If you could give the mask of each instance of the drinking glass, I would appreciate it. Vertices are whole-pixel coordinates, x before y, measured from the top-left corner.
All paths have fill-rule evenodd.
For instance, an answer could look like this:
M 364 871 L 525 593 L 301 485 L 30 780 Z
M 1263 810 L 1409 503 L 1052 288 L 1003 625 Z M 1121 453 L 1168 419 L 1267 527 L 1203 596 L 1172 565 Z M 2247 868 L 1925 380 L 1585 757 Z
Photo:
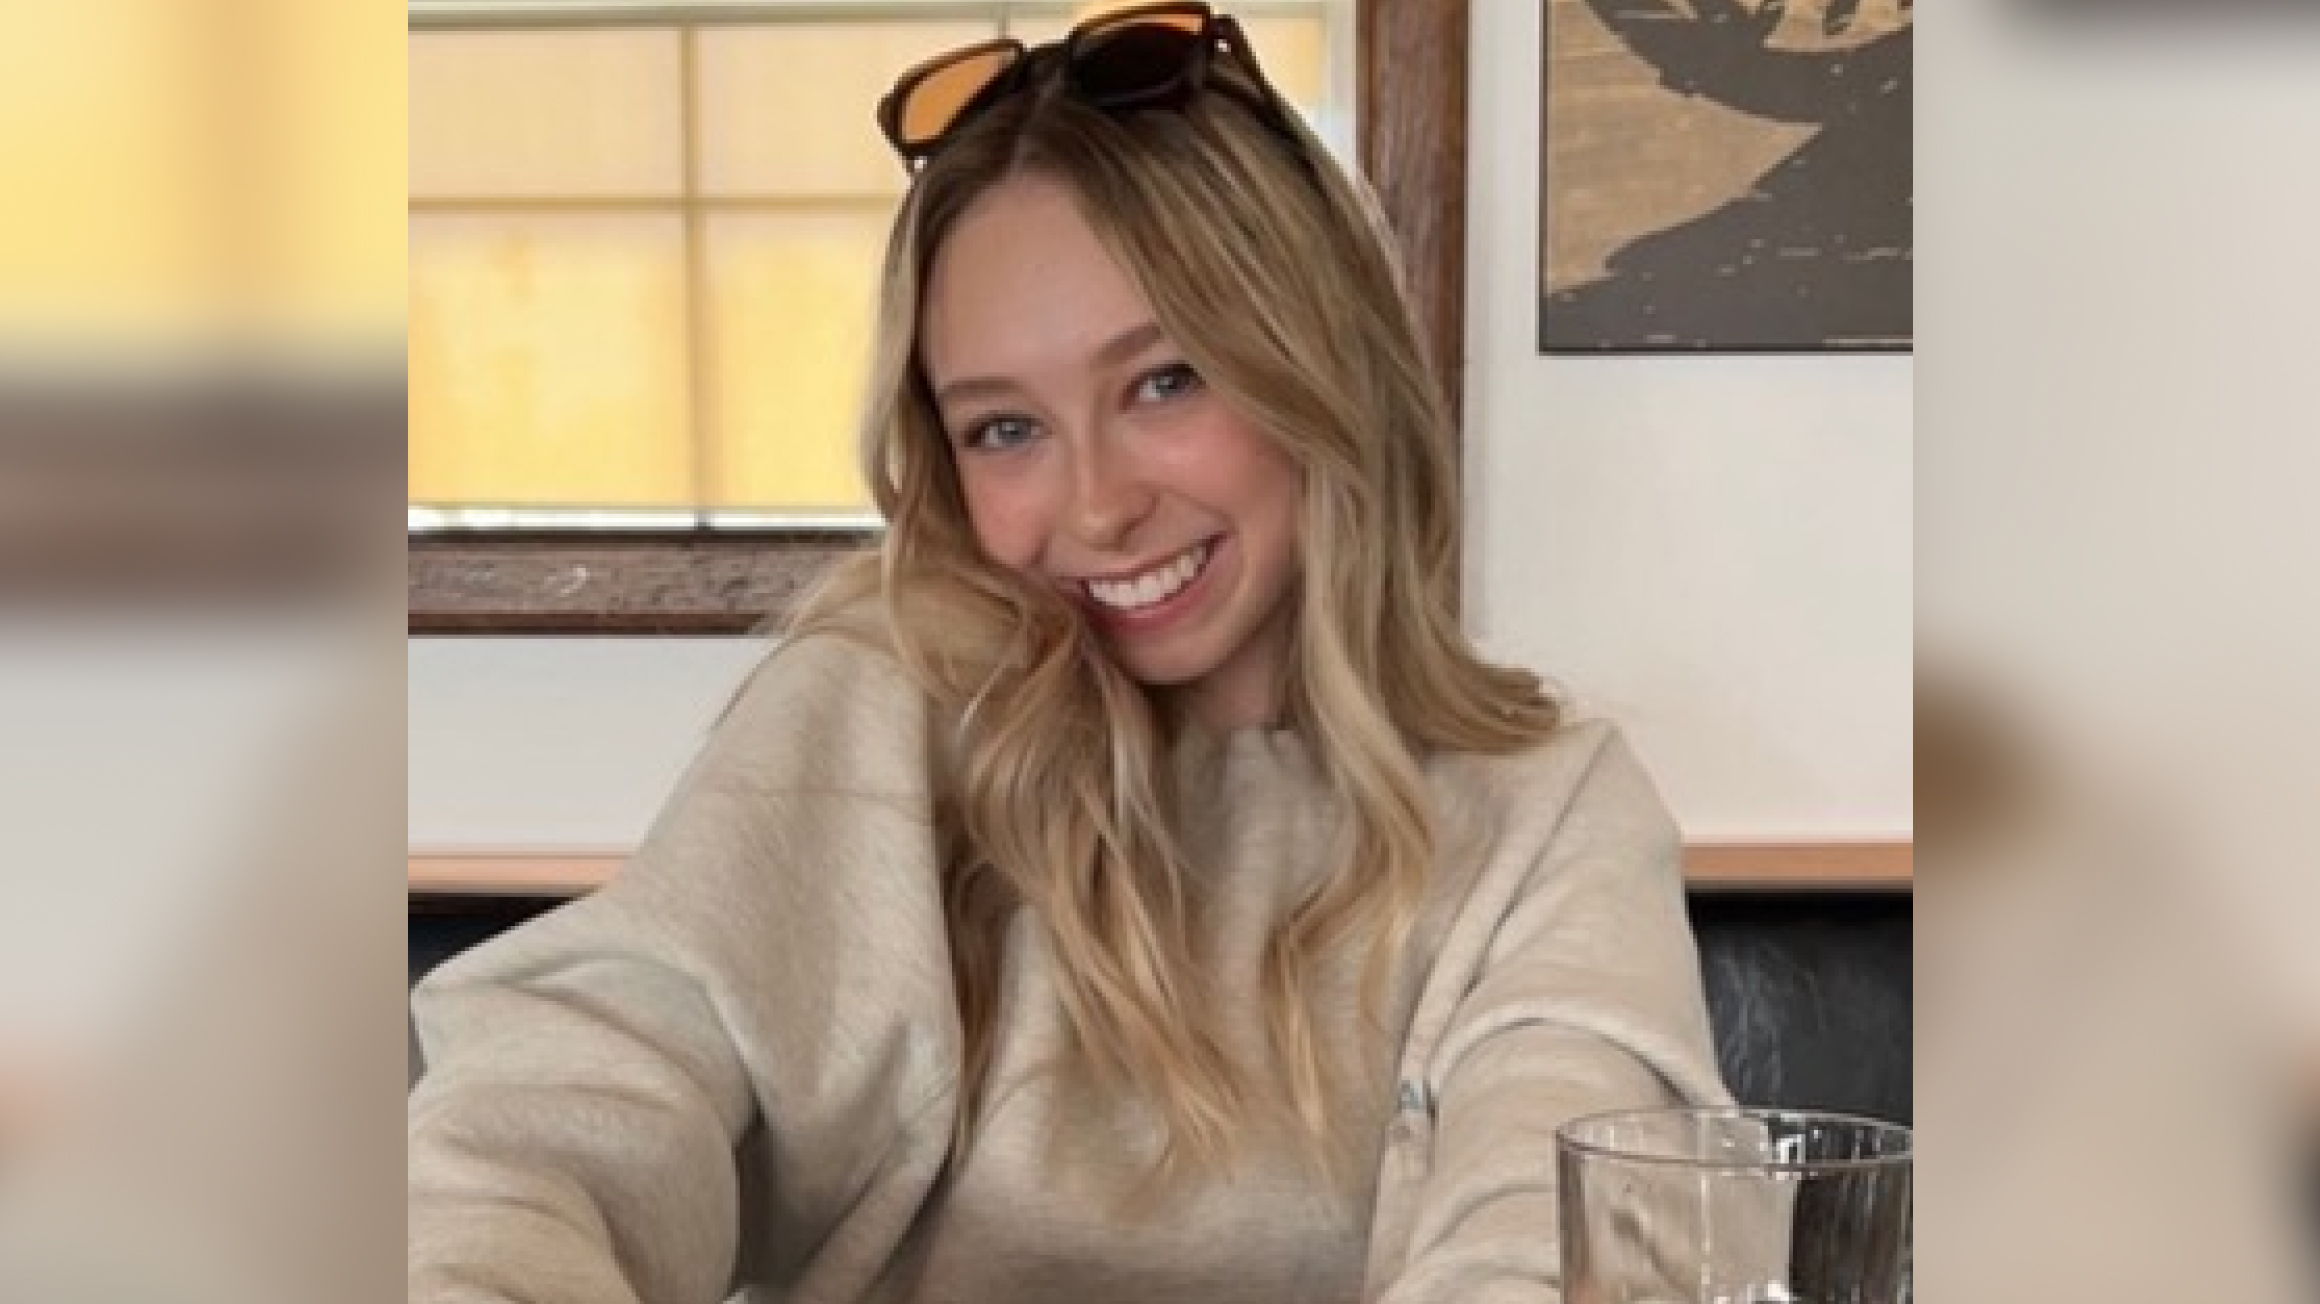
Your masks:
M 1900 1125 L 1834 1114 L 1743 1109 L 1665 1109 L 1595 1115 L 1568 1123 L 1557 1134 L 1565 1304 L 1906 1304 L 1912 1193 L 1911 1131 Z

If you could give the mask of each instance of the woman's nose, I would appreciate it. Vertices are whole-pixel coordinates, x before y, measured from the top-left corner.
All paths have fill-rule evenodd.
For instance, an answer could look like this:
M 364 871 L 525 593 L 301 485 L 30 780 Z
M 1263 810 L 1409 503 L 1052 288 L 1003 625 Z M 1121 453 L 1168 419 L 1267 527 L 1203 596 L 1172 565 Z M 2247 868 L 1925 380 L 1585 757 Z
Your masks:
M 1118 550 L 1153 506 L 1155 495 L 1133 464 L 1133 459 L 1112 445 L 1110 432 L 1102 432 L 1079 442 L 1073 461 L 1068 515 L 1075 535 L 1084 546 L 1101 551 Z

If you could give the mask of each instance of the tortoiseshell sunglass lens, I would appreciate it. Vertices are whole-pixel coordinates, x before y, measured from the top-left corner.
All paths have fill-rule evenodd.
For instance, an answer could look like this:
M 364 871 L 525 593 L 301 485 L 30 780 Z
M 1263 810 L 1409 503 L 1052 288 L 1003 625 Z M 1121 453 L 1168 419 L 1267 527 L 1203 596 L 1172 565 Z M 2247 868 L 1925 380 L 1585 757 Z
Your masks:
M 1021 57 L 1021 48 L 1011 43 L 995 43 L 961 51 L 940 62 L 918 70 L 907 80 L 893 114 L 892 127 L 899 145 L 907 149 L 922 148 L 941 139 L 968 107 Z
M 1198 61 L 1213 18 L 1204 6 L 1180 5 L 1130 9 L 1092 19 L 1075 29 L 1071 37 L 1070 75 L 1081 92 L 1100 102 L 1118 106 L 1180 94 Z

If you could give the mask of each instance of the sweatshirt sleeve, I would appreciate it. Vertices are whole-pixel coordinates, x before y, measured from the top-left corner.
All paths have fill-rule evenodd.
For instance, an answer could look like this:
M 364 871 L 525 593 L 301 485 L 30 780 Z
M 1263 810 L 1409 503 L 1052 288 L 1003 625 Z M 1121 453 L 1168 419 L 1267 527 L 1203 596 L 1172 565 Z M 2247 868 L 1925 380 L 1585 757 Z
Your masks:
M 1380 1298 L 1387 1304 L 1553 1304 L 1561 1299 L 1555 1131 L 1569 1119 L 1618 1108 L 1731 1103 L 1716 1066 L 1693 939 L 1685 910 L 1678 832 L 1638 762 L 1617 734 L 1606 729 L 1536 859 L 1493 930 L 1475 981 L 1458 1002 L 1432 1060 L 1430 1157 L 1418 1182 L 1404 1266 Z
M 448 962 L 413 993 L 413 1018 L 429 1068 L 408 1103 L 407 1271 L 409 1304 L 716 1304 L 743 1274 L 794 1274 L 874 1180 L 892 1182 L 897 1137 L 941 1090 L 954 1037 L 927 792 L 924 706 L 890 661 L 826 636 L 785 646 L 750 677 L 635 856 L 606 887 Z M 745 1245 L 743 1218 L 754 1210 L 770 1221 L 772 1246 Z

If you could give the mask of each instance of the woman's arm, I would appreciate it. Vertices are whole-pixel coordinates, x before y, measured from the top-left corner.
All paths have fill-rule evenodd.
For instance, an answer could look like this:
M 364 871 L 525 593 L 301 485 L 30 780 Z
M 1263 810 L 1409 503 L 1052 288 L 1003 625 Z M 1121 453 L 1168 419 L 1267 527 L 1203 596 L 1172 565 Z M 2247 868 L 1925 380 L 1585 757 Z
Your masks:
M 879 1242 L 883 1227 L 833 1238 L 832 1227 L 879 1182 L 879 1207 L 909 1207 L 915 1184 L 932 1179 L 949 1126 L 938 1110 L 955 1038 L 926 790 L 924 708 L 891 662 L 825 637 L 778 652 L 744 689 L 635 858 L 604 889 L 449 962 L 416 991 L 412 1012 L 430 1068 L 409 1101 L 408 1271 L 410 1304 L 715 1304 L 742 1278 L 795 1278 L 826 1241 Z
M 1635 758 L 1616 734 L 1609 734 L 1596 750 L 1531 871 L 1496 925 L 1476 980 L 1460 1001 L 1431 1061 L 1432 1096 L 1418 1125 L 1431 1128 L 1430 1144 L 1415 1147 L 1423 1163 L 1403 1266 L 1381 1298 L 1389 1304 L 1549 1304 L 1561 1297 L 1554 1130 L 1573 1117 L 1610 1109 L 1682 1103 L 1729 1103 L 1715 1063 L 1694 945 L 1685 911 L 1678 832 Z
M 412 1095 L 408 1118 L 408 1299 L 414 1304 L 709 1304 L 723 1297 L 735 1264 L 738 1217 L 734 1147 L 752 1109 L 746 1077 L 698 983 L 648 946 L 605 938 L 595 921 L 550 918 L 420 992 L 413 1007 L 432 1068 Z

